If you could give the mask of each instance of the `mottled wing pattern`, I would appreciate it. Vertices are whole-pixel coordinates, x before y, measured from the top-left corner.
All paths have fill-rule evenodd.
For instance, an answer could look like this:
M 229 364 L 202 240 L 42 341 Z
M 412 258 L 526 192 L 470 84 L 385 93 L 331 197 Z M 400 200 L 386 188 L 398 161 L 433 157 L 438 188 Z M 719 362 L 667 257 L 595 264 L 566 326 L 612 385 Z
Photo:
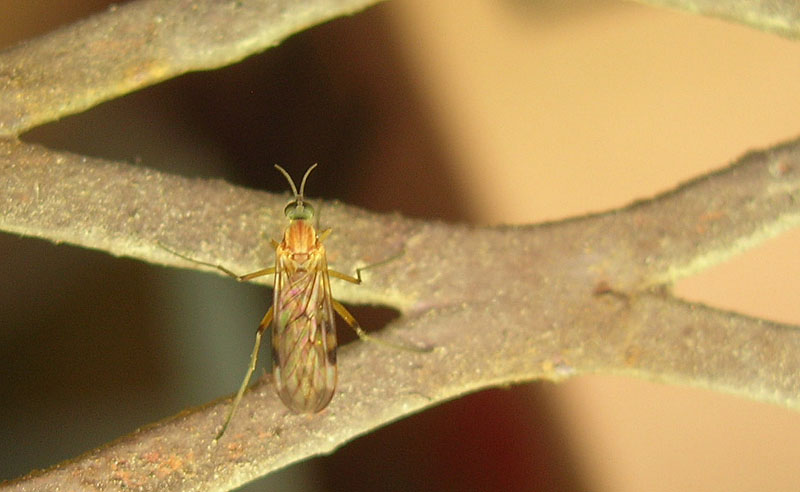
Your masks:
M 274 298 L 274 314 L 272 332 L 273 376 L 278 394 L 287 407 L 298 413 L 316 413 L 326 407 L 334 394 L 337 376 L 336 367 L 336 337 L 327 266 L 324 249 L 312 254 L 301 268 L 288 255 L 277 257 Z

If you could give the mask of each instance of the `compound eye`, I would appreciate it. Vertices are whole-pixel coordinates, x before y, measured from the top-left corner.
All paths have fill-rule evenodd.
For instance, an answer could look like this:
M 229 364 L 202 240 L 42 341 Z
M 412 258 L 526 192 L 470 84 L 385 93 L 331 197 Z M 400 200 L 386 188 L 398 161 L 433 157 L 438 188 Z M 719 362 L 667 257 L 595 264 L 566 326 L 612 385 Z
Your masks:
M 307 220 L 309 220 L 313 218 L 315 212 L 313 207 L 311 205 L 307 203 L 303 203 L 301 206 L 302 210 L 303 208 L 302 215 L 303 215 L 302 219 Z
M 308 220 L 312 218 L 314 214 L 314 210 L 312 206 L 300 200 L 291 201 L 285 208 L 284 213 L 286 217 L 292 220 Z
M 288 218 L 294 218 L 292 217 L 295 213 L 295 211 L 298 205 L 297 201 L 293 201 L 289 203 L 285 207 L 284 211 L 284 215 Z

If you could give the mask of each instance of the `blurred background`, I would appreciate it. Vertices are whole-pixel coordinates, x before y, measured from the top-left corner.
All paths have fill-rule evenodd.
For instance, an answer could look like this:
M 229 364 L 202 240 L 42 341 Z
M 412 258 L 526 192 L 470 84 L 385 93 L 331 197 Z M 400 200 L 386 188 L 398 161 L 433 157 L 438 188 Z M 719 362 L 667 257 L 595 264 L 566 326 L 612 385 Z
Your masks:
M 278 47 L 219 71 L 189 74 L 29 132 L 22 139 L 56 148 L 192 176 L 221 177 L 242 186 L 286 192 L 286 183 L 271 167 L 278 162 L 298 177 L 313 162 L 321 164 L 306 186 L 310 197 L 334 198 L 377 211 L 398 211 L 413 217 L 481 224 L 532 223 L 618 207 L 724 165 L 751 149 L 764 147 L 800 135 L 800 45 L 737 25 L 614 0 L 480 0 L 454 1 L 397 0 L 298 34 Z M 437 407 L 360 438 L 331 455 L 292 466 L 242 490 L 331 491 L 345 490 L 738 491 L 796 491 L 800 482 L 800 414 L 712 392 L 597 375 L 557 385 L 536 383 L 478 393 Z M 70 458 L 148 423 L 235 391 L 244 372 L 256 325 L 269 304 L 269 290 L 214 275 L 163 268 L 84 249 L 4 234 L 0 236 L 0 481 Z M 677 285 L 679 296 L 781 322 L 800 324 L 800 232 L 793 232 Z M 109 1 L 0 0 L 0 49 L 107 8 Z M 376 330 L 397 314 L 380 308 L 354 308 L 363 325 Z M 342 339 L 354 338 L 342 327 Z

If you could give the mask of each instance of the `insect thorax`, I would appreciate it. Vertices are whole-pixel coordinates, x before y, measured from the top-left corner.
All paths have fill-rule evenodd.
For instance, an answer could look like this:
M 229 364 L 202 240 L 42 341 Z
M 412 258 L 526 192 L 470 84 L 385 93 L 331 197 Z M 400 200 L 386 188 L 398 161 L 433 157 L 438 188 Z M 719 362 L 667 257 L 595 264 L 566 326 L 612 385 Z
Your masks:
M 318 248 L 318 242 L 315 229 L 307 220 L 292 220 L 289 226 L 285 231 L 284 236 L 283 245 L 287 253 L 294 255 L 299 254 L 301 255 L 315 252 Z

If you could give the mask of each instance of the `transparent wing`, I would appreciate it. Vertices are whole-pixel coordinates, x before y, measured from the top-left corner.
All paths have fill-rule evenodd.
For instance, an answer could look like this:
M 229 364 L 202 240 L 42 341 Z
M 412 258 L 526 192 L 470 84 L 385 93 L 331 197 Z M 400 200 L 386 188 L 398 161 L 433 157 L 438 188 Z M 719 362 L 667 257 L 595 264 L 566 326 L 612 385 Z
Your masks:
M 336 364 L 336 336 L 326 259 L 323 250 L 310 257 L 301 270 L 288 255 L 277 258 L 274 298 L 274 312 L 272 338 L 273 374 L 277 392 L 287 407 L 298 413 L 317 413 L 327 406 L 334 393 L 337 379 Z

